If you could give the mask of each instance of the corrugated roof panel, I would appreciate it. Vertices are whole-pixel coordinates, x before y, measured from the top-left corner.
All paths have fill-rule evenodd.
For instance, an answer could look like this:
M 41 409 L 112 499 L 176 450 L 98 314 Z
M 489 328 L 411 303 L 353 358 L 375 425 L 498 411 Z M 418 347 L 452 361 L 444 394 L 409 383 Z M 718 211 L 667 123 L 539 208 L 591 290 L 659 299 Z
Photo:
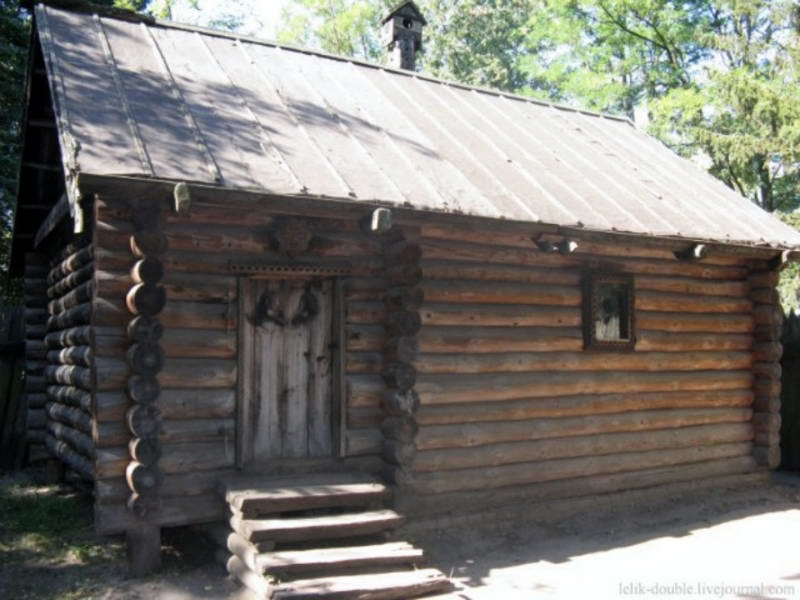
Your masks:
M 120 102 L 113 101 L 117 95 L 113 78 L 109 76 L 111 67 L 108 63 L 93 21 L 90 17 L 59 11 L 49 11 L 40 24 L 44 52 L 48 53 L 53 69 L 52 74 L 62 125 L 66 130 L 59 133 L 71 136 L 75 145 L 73 159 L 79 169 L 133 173 L 141 173 L 144 168 L 135 150 L 135 144 Z
M 156 58 L 153 47 L 143 33 L 142 25 L 105 18 L 100 20 L 114 58 L 122 88 L 150 159 L 155 176 L 170 179 L 191 179 L 204 182 L 213 182 L 203 153 L 193 141 L 192 129 L 173 94 L 168 92 L 170 84 Z M 121 101 L 119 96 L 105 100 L 110 104 Z M 112 174 L 124 172 L 109 169 L 101 172 Z M 56 12 L 47 8 L 48 13 Z
M 297 194 L 385 203 L 414 208 L 646 235 L 784 247 L 800 246 L 800 234 L 622 119 L 585 113 L 501 93 L 494 93 L 328 55 L 281 47 L 276 44 L 171 25 L 150 26 L 38 7 L 36 14 L 67 154 L 82 172 L 103 175 L 139 175 L 264 190 L 276 194 Z

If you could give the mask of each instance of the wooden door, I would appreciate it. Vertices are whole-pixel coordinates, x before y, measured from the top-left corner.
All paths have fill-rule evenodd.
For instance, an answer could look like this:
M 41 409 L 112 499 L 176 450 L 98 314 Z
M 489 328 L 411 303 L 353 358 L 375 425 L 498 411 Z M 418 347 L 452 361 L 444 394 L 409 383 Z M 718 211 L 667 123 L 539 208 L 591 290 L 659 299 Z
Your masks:
M 244 452 L 247 462 L 261 463 L 280 458 L 302 458 L 331 456 L 333 451 L 333 354 L 336 345 L 333 339 L 333 282 L 329 280 L 289 279 L 259 279 L 249 281 L 247 304 L 245 335 L 250 337 L 242 347 L 249 362 L 244 370 L 250 374 L 244 384 L 249 387 L 242 400 L 250 403 L 243 426 L 247 429 Z

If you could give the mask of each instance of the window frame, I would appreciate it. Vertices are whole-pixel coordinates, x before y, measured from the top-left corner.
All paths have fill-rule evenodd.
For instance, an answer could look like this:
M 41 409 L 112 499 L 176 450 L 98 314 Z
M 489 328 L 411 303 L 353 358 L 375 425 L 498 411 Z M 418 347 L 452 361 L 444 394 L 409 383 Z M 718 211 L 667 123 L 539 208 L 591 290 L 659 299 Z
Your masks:
M 584 350 L 591 351 L 634 352 L 636 342 L 635 296 L 634 277 L 629 274 L 600 272 L 602 273 L 586 273 L 583 278 L 582 293 L 582 324 L 584 343 Z M 597 340 L 595 330 L 595 320 L 597 313 L 597 296 L 596 292 L 600 284 L 609 284 L 624 284 L 627 293 L 628 313 L 629 339 L 623 340 Z

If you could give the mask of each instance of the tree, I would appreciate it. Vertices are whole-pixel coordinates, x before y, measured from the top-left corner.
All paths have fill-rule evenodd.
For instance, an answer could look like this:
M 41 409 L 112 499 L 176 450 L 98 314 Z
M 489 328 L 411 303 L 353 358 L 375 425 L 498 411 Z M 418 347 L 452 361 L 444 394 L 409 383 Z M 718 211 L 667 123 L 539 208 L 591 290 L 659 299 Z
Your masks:
M 528 73 L 550 82 L 560 99 L 600 110 L 622 112 L 632 117 L 637 104 L 649 108 L 650 132 L 685 156 L 703 160 L 714 175 L 767 210 L 795 208 L 800 202 L 799 156 L 800 147 L 798 77 L 796 10 L 790 0 L 693 0 L 677 3 L 660 0 L 550 0 L 532 17 L 530 46 L 537 44 L 542 36 L 555 31 L 559 45 L 551 54 L 527 59 Z
M 538 2 L 534 0 L 429 0 L 422 5 L 430 24 L 426 31 L 427 50 L 424 57 L 424 67 L 432 74 L 474 85 L 509 91 L 523 91 L 535 85 L 529 78 L 524 68 L 524 56 L 532 50 L 525 45 L 529 32 L 529 15 L 537 9 Z
M 395 0 L 295 0 L 283 10 L 282 19 L 284 25 L 277 33 L 277 40 L 283 43 L 307 47 L 315 47 L 327 52 L 370 60 L 377 60 L 381 58 L 383 49 L 380 39 L 380 21 L 396 3 Z
M 10 282 L 7 276 L 7 271 L 10 255 L 10 246 L 13 227 L 13 211 L 20 157 L 20 127 L 24 105 L 23 98 L 23 83 L 25 75 L 28 39 L 28 17 L 20 7 L 18 0 L 6 0 L 0 7 L 0 303 L 12 302 L 20 293 L 18 282 Z

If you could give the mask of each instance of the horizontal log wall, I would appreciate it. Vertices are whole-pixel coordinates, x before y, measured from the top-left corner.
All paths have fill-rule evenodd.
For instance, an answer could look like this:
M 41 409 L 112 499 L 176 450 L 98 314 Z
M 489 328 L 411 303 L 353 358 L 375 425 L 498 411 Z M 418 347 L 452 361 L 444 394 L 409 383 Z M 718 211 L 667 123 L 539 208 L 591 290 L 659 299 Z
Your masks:
M 748 275 L 764 263 L 714 256 L 699 262 L 678 261 L 670 251 L 653 248 L 581 242 L 575 254 L 542 253 L 530 238 L 434 225 L 420 226 L 423 303 L 420 313 L 423 325 L 419 333 L 415 388 L 421 404 L 417 414 L 416 456 L 410 474 L 403 474 L 400 508 L 413 515 L 487 509 L 494 494 L 517 494 L 520 498 L 555 499 L 667 483 L 747 473 L 757 469 L 752 450 L 759 430 L 772 431 L 774 424 L 753 425 L 754 359 L 767 363 L 775 353 L 774 347 L 754 345 L 755 319 Z M 634 353 L 584 351 L 581 324 L 581 278 L 586 271 L 631 273 L 634 277 L 637 344 Z M 383 337 L 380 325 L 386 314 L 382 303 L 365 298 L 357 303 L 359 319 L 349 328 L 349 369 L 359 375 L 351 381 L 351 418 L 364 426 L 380 422 Z
M 158 373 L 161 456 L 158 467 L 165 473 L 162 488 L 162 522 L 171 524 L 181 511 L 171 509 L 184 497 L 194 498 L 185 504 L 188 511 L 212 511 L 218 477 L 235 468 L 238 359 L 238 277 L 230 270 L 230 262 L 287 261 L 274 248 L 271 233 L 276 215 L 243 206 L 216 206 L 212 203 L 193 202 L 189 216 L 177 216 L 164 199 L 168 250 L 161 258 L 165 271 L 160 283 L 168 299 L 158 318 L 164 329 L 159 343 L 164 353 L 163 369 Z M 96 265 L 93 310 L 97 372 L 96 418 L 98 530 L 123 530 L 130 518 L 123 509 L 125 468 L 130 460 L 128 427 L 125 420 L 130 403 L 126 387 L 129 371 L 125 356 L 130 344 L 125 328 L 131 317 L 124 299 L 134 282 L 131 272 L 134 262 L 130 251 L 131 216 L 125 202 L 111 198 L 96 199 Z M 311 260 L 317 263 L 349 261 L 353 266 L 353 275 L 344 281 L 346 328 L 363 320 L 364 316 L 349 317 L 360 303 L 381 301 L 385 282 L 379 275 L 383 262 L 381 241 L 361 232 L 355 219 L 309 218 L 314 236 L 308 255 L 295 257 L 296 261 Z M 361 469 L 380 471 L 380 424 L 354 421 L 348 421 L 343 432 L 344 455 Z M 344 389 L 351 389 L 351 372 L 346 368 Z M 180 514 L 183 523 L 193 519 Z M 72 335 L 81 337 L 84 333 L 76 330 Z
M 47 449 L 81 480 L 93 481 L 95 449 L 92 433 L 93 406 L 91 401 L 94 384 L 94 361 L 90 335 L 91 303 L 93 292 L 94 248 L 89 237 L 84 235 L 76 237 L 52 256 L 46 282 L 47 310 L 46 331 L 42 341 L 42 355 L 48 363 L 44 370 L 46 389 L 46 403 L 43 408 L 47 421 L 45 442 Z

